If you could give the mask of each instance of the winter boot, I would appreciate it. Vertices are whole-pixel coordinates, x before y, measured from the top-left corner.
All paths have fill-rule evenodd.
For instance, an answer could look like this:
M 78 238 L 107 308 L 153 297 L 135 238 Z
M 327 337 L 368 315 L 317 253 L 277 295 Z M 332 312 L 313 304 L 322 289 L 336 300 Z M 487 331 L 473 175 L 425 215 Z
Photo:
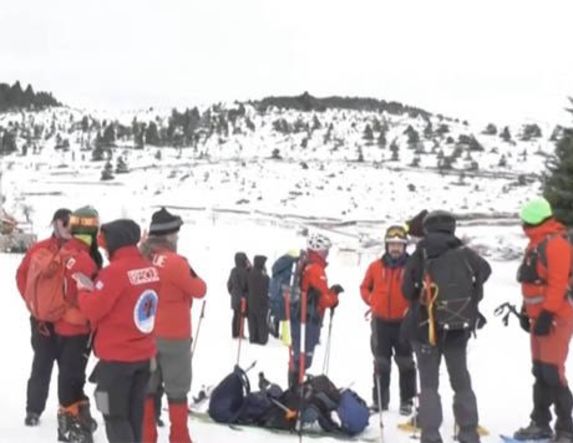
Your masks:
M 413 410 L 413 402 L 410 400 L 406 401 L 402 401 L 400 407 L 399 411 L 400 415 L 405 416 L 409 416 L 412 414 Z
M 142 440 L 146 443 L 156 443 L 158 438 L 157 429 L 156 425 L 158 418 L 156 414 L 156 401 L 155 396 L 151 395 L 146 397 L 144 405 L 143 428 L 143 436 Z
M 67 407 L 60 407 L 58 411 L 58 441 L 73 443 L 93 443 L 93 439 L 91 431 L 83 426 L 79 416 L 79 402 Z
M 548 424 L 544 425 L 540 425 L 535 423 L 536 422 L 531 421 L 527 427 L 521 428 L 514 433 L 514 438 L 518 440 L 528 440 L 545 439 L 553 437 L 553 432 Z
M 554 437 L 551 441 L 553 443 L 573 443 L 573 433 L 564 431 L 556 431 L 556 435 Z
M 169 440 L 170 443 L 192 443 L 188 428 L 188 413 L 187 400 L 183 399 L 179 401 L 168 400 L 169 406 L 170 429 Z
M 92 416 L 90 411 L 90 407 L 89 400 L 85 399 L 87 400 L 80 401 L 78 405 L 79 418 L 84 428 L 93 434 L 97 429 L 98 425 L 96 420 Z
M 33 427 L 38 425 L 39 423 L 40 414 L 28 411 L 26 414 L 25 421 L 25 425 L 28 426 Z

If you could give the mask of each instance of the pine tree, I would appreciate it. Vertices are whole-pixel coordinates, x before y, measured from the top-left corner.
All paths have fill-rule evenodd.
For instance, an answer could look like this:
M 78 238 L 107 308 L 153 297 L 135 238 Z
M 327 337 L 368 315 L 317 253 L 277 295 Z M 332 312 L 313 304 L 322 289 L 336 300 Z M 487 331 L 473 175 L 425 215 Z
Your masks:
M 557 143 L 554 155 L 548 162 L 549 175 L 546 179 L 544 186 L 544 194 L 551 204 L 557 218 L 565 223 L 569 226 L 573 226 L 573 128 L 568 128 L 563 130 L 563 135 Z

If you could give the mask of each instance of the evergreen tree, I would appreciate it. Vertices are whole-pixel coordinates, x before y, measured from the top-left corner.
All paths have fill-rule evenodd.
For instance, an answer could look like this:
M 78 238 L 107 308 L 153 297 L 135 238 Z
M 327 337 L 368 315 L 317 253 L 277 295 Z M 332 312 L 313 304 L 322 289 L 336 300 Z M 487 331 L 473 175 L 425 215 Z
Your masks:
M 363 134 L 363 139 L 370 142 L 373 141 L 374 138 L 373 131 L 370 125 L 368 123 L 365 127 Z
M 505 126 L 503 130 L 500 134 L 500 138 L 504 141 L 507 142 L 511 141 L 511 134 L 508 126 Z
M 159 132 L 158 131 L 157 125 L 154 121 L 150 121 L 148 126 L 147 127 L 145 135 L 145 143 L 150 145 L 159 146 L 160 146 Z
M 544 194 L 551 204 L 557 218 L 565 223 L 569 226 L 573 226 L 573 128 L 568 128 L 563 130 L 563 135 L 557 143 L 554 155 L 548 162 L 549 175 L 546 179 L 544 186 Z

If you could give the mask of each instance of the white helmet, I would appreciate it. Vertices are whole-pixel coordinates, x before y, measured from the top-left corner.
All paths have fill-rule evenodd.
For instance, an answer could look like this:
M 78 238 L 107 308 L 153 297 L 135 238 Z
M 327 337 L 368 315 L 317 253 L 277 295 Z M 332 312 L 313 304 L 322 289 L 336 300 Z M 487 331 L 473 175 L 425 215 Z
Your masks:
M 329 250 L 332 245 L 331 240 L 327 237 L 321 234 L 313 233 L 307 239 L 307 248 L 312 251 L 318 251 Z

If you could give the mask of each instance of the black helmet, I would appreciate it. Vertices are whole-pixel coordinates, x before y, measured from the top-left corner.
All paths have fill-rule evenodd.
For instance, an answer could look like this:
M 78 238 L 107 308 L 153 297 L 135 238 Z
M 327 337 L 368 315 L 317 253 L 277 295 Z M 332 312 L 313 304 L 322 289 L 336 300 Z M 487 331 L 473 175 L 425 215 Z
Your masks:
M 456 227 L 456 221 L 454 216 L 451 212 L 440 210 L 429 212 L 429 214 L 424 218 L 423 224 L 425 233 L 441 232 L 443 233 L 454 234 Z

